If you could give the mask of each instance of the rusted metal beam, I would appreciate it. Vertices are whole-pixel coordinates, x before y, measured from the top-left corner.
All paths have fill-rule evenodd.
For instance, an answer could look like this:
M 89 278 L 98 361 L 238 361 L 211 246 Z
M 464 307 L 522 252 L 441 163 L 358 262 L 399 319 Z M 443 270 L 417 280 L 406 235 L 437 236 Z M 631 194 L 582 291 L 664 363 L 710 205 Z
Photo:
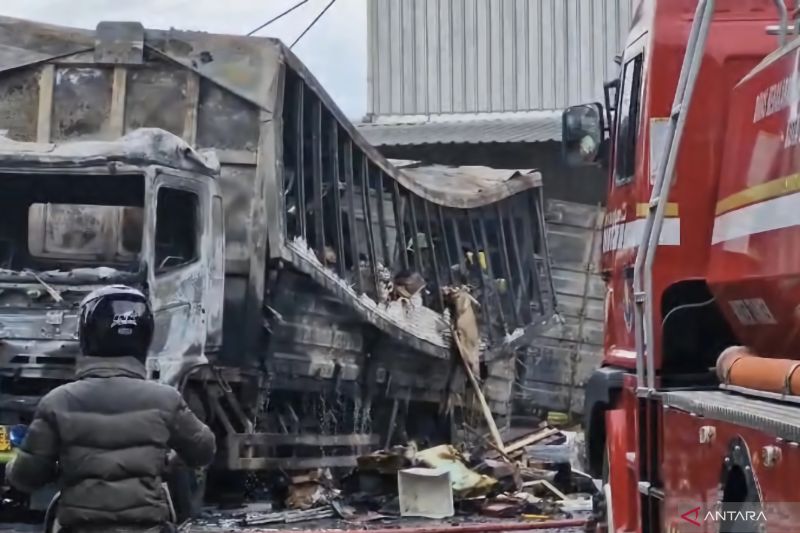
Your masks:
M 377 169 L 376 176 L 377 209 L 379 220 L 379 228 L 382 254 L 384 267 L 389 268 L 391 259 L 388 244 L 388 235 L 386 225 L 384 199 L 384 178 L 382 169 Z
M 485 225 L 484 214 L 481 211 L 478 217 L 478 221 L 483 249 L 486 257 L 486 261 L 487 269 L 492 288 L 490 293 L 497 296 L 497 312 L 502 324 L 504 331 L 508 331 L 507 321 L 503 309 L 502 302 L 496 284 L 496 278 L 493 270 L 492 261 L 492 256 Z
M 375 240 L 373 232 L 371 208 L 370 203 L 369 170 L 369 159 L 366 157 L 362 157 L 361 185 L 363 210 L 365 225 L 365 231 L 370 265 L 373 277 L 375 295 L 377 298 L 379 280 L 378 275 L 377 262 L 377 258 L 375 246 Z
M 518 240 L 518 234 L 513 209 L 513 202 L 512 206 L 504 205 L 502 209 L 505 213 L 505 217 L 501 212 L 504 221 L 506 215 L 509 221 L 510 233 L 514 249 L 515 264 L 518 273 L 520 286 L 519 288 L 522 298 L 521 309 L 526 311 L 528 318 L 530 318 L 530 306 L 532 302 L 532 296 L 525 277 L 524 270 L 521 260 L 522 243 Z M 521 319 L 526 320 L 526 316 L 524 314 Z
M 353 145 L 351 140 L 346 138 L 344 145 L 345 190 L 348 212 L 348 220 L 350 239 L 350 247 L 352 267 L 354 272 L 354 278 L 356 290 L 360 292 L 363 286 L 359 264 L 359 256 L 357 226 L 355 211 L 354 175 L 353 160 Z
M 322 113 L 320 100 L 315 98 L 312 105 L 312 164 L 313 180 L 315 236 L 314 242 L 316 245 L 318 256 L 323 259 L 325 253 L 325 236 L 323 202 L 323 179 L 324 175 L 322 169 Z
M 297 216 L 299 221 L 300 235 L 305 241 L 307 239 L 306 222 L 305 181 L 304 170 L 304 96 L 305 94 L 304 85 L 301 81 L 297 83 L 297 93 L 295 106 L 296 116 L 296 176 L 297 198 Z
M 184 126 L 183 133 L 184 137 L 189 144 L 193 146 L 196 144 L 197 132 L 197 121 L 199 108 L 200 86 L 200 76 L 192 72 L 188 72 L 186 91 L 186 116 L 184 122 Z
M 526 195 L 524 202 L 520 202 L 520 204 L 516 210 L 522 220 L 523 235 L 524 251 L 525 255 L 523 259 L 523 263 L 527 268 L 529 276 L 527 276 L 526 283 L 530 282 L 532 291 L 535 292 L 539 308 L 540 314 L 545 314 L 544 304 L 544 300 L 539 280 L 539 276 L 536 258 L 536 253 L 535 242 L 536 236 L 533 231 L 534 222 L 535 218 L 531 214 L 531 208 L 536 209 L 533 200 Z
M 408 203 L 410 210 L 411 221 L 413 232 L 413 240 L 414 246 L 413 250 L 415 267 L 417 272 L 421 275 L 425 276 L 420 250 L 419 235 L 419 227 L 417 221 L 416 210 L 414 204 L 415 197 L 412 192 L 408 194 Z
M 447 237 L 447 228 L 443 213 L 443 209 L 441 205 L 436 206 L 438 224 L 442 237 L 447 265 L 448 279 L 451 285 L 455 284 L 453 269 L 453 257 L 451 253 L 449 240 Z
M 113 68 L 112 95 L 109 116 L 109 131 L 111 138 L 121 137 L 124 133 L 125 109 L 127 86 L 127 70 L 124 66 L 118 65 Z
M 459 267 L 463 266 L 467 272 L 469 269 L 466 263 L 466 258 L 463 245 L 463 241 L 461 237 L 458 221 L 459 215 L 459 211 L 453 211 L 453 216 L 450 218 L 454 235 L 455 243 L 459 260 Z
M 408 242 L 405 232 L 404 221 L 404 202 L 397 181 L 392 180 L 393 188 L 392 188 L 394 211 L 397 234 L 399 242 L 399 254 L 403 270 L 409 268 L 408 252 L 407 248 Z
M 546 276 L 549 281 L 550 298 L 552 305 L 552 309 L 555 310 L 557 306 L 556 295 L 549 258 L 551 258 L 547 233 L 547 227 L 545 215 L 545 203 L 543 190 L 540 186 L 534 193 L 534 205 L 538 218 L 539 226 L 541 234 L 541 242 L 545 267 Z
M 341 198 L 340 181 L 338 131 L 339 127 L 336 120 L 331 120 L 330 149 L 330 159 L 332 187 L 331 191 L 335 213 L 336 233 L 336 254 L 337 252 L 336 267 L 337 271 L 340 277 L 345 278 L 345 256 L 344 251 L 343 214 L 341 203 Z
M 493 341 L 495 337 L 491 322 L 492 310 L 489 305 L 489 294 L 483 269 L 480 263 L 480 258 L 478 248 L 479 243 L 471 215 L 470 210 L 465 210 L 466 218 L 470 231 L 472 243 L 473 255 L 477 264 L 477 270 L 479 274 L 479 278 L 481 285 L 481 307 L 482 305 L 481 316 L 483 317 L 489 338 Z
M 425 224 L 428 244 L 433 264 L 434 277 L 435 277 L 437 289 L 437 294 L 436 296 L 442 310 L 445 306 L 442 291 L 443 286 L 441 273 L 439 269 L 439 265 L 433 235 L 431 223 L 431 217 L 429 203 L 425 200 L 421 200 L 423 207 L 423 215 L 425 219 Z
M 500 244 L 501 260 L 502 265 L 507 282 L 507 294 L 510 299 L 513 315 L 515 321 L 514 328 L 522 325 L 520 318 L 520 314 L 517 305 L 516 292 L 511 269 L 508 246 L 500 203 L 496 204 L 496 212 L 498 228 L 498 236 Z

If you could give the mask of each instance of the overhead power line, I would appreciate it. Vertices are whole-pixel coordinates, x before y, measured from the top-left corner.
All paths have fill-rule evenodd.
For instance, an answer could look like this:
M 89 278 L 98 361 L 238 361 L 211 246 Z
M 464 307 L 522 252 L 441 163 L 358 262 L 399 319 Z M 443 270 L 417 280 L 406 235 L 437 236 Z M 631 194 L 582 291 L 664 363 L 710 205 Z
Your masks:
M 331 0 L 325 7 L 317 16 L 306 28 L 296 39 L 290 46 L 290 49 L 294 47 L 313 27 L 328 10 L 337 0 Z
M 289 8 L 283 12 L 262 24 L 248 33 L 247 36 L 251 36 L 257 32 L 263 29 L 271 24 L 276 21 L 287 15 L 301 6 L 307 3 L 310 0 L 301 0 L 301 1 Z

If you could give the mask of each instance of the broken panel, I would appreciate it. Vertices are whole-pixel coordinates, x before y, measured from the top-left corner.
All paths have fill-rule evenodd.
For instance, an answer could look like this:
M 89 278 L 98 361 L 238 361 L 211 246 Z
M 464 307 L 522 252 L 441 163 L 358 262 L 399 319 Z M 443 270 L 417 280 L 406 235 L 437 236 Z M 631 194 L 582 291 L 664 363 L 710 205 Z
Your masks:
M 202 147 L 212 147 L 218 150 L 239 150 L 256 153 L 260 137 L 259 124 L 259 110 L 252 104 L 226 90 L 207 79 L 203 78 L 200 83 L 200 90 L 197 114 L 197 146 Z
M 75 140 L 113 139 L 117 136 L 110 131 L 110 119 L 113 70 L 109 68 L 67 67 L 56 67 L 52 100 L 58 104 L 53 105 L 51 123 L 51 141 Z
M 192 73 L 184 69 L 170 68 L 154 69 L 129 69 L 127 73 L 127 83 L 124 128 L 127 132 L 143 127 L 160 128 L 179 136 L 183 135 L 187 111 L 187 92 L 188 78 Z M 168 114 L 164 109 L 172 109 Z
M 27 69 L 20 69 L 5 73 L 0 79 L 0 130 L 5 130 L 9 138 L 20 141 L 36 141 L 36 135 L 39 93 L 39 70 L 32 68 Z

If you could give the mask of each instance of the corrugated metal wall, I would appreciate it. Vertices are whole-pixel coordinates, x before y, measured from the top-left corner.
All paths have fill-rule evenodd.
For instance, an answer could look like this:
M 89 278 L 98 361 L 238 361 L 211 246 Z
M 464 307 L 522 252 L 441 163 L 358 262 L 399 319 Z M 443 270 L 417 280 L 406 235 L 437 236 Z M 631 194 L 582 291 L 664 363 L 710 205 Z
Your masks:
M 629 25 L 633 0 L 368 0 L 369 82 L 369 112 L 379 115 L 497 112 L 559 109 L 598 98 L 602 93 L 602 83 L 617 73 L 612 58 L 619 53 Z

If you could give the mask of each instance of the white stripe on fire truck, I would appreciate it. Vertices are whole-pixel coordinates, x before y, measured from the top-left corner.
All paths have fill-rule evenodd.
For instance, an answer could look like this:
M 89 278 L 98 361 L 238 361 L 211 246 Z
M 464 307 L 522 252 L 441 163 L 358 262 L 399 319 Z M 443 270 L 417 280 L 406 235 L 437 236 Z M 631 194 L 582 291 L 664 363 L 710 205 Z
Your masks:
M 603 242 L 603 252 L 627 250 L 637 248 L 641 242 L 645 229 L 646 219 L 640 218 L 629 222 L 621 223 L 615 226 L 614 231 L 608 232 L 610 228 L 606 228 L 606 237 Z M 680 246 L 680 218 L 664 218 L 661 233 L 659 240 L 659 245 L 674 246 Z
M 787 228 L 800 225 L 800 192 L 788 195 L 777 197 L 730 211 L 716 217 L 712 238 L 712 244 L 716 244 L 769 231 Z

